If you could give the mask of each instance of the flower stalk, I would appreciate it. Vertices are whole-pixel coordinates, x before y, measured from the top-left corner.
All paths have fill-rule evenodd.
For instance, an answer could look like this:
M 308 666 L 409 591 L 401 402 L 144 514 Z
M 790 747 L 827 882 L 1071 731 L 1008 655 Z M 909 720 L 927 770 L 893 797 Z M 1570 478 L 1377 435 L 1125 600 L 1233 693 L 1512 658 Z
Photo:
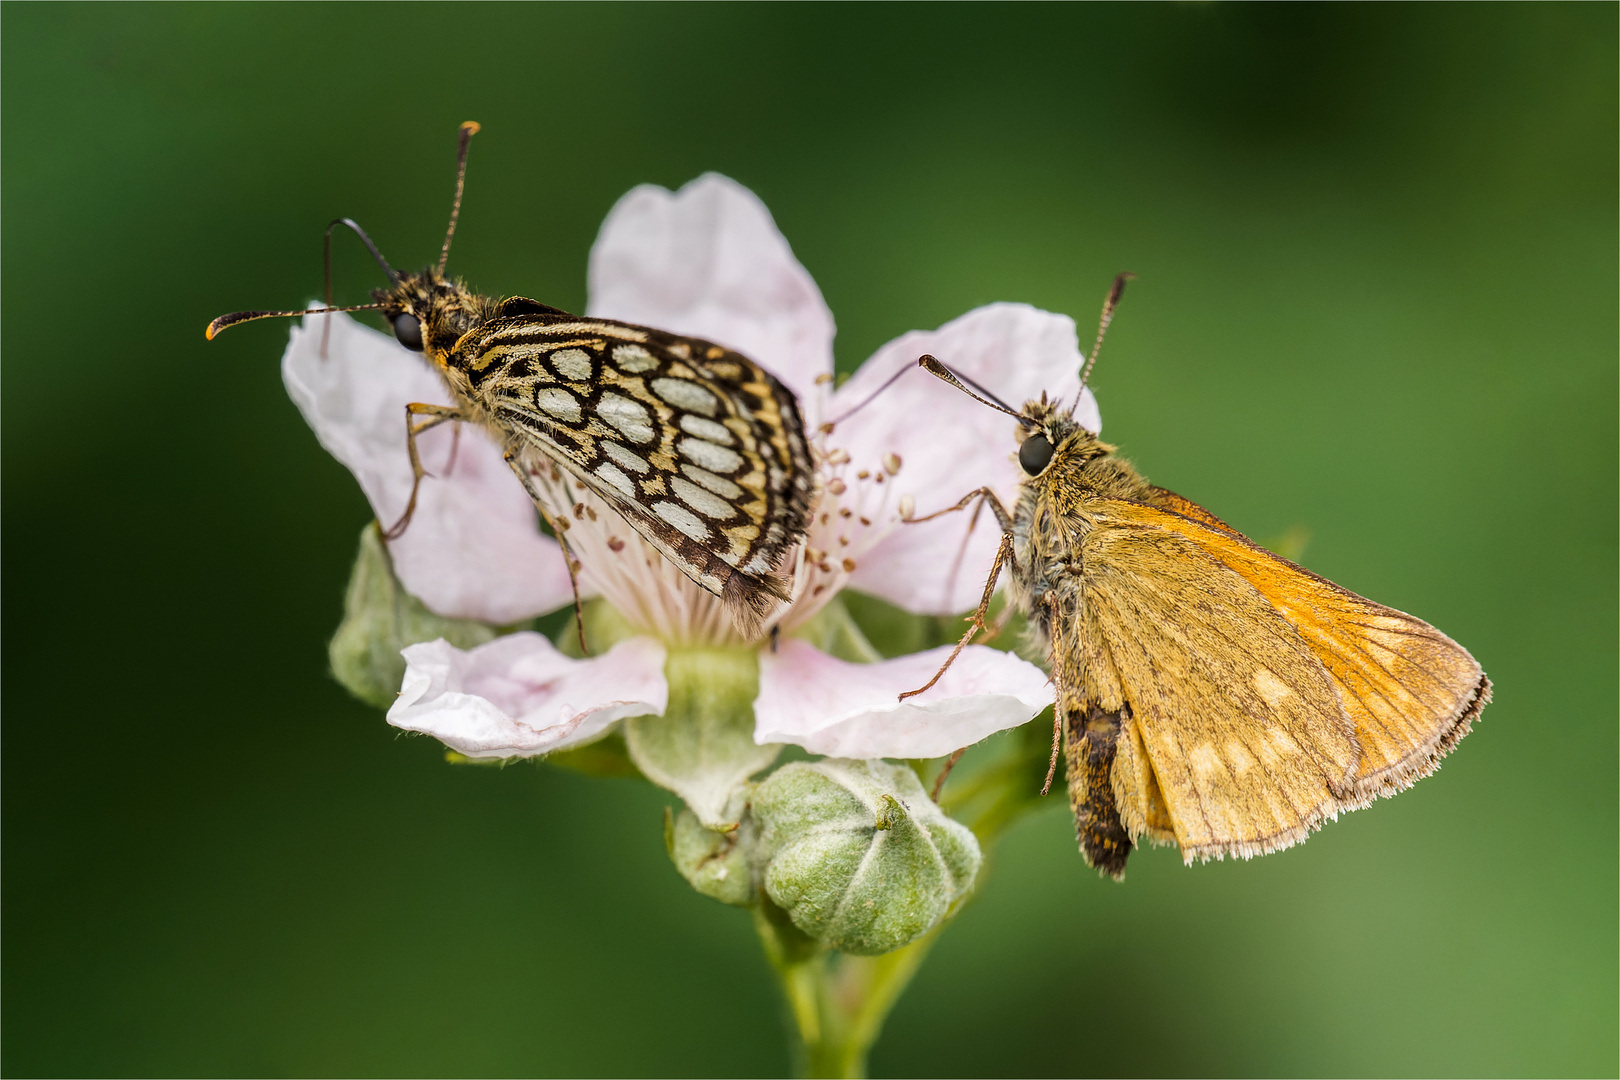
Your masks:
M 901 948 L 878 956 L 857 956 L 826 949 L 799 931 L 781 910 L 767 900 L 756 909 L 755 924 L 767 957 L 785 995 L 790 1039 L 797 1076 L 816 1078 L 865 1077 L 869 1051 L 881 1031 L 884 1021 L 926 956 L 944 924 Z

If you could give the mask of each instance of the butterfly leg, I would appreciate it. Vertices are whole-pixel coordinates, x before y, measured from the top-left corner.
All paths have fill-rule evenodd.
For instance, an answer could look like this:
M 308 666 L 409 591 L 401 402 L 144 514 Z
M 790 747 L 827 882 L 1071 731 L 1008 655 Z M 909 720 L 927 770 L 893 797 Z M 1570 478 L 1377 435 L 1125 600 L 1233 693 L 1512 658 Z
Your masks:
M 977 633 L 985 628 L 985 618 L 1002 568 L 1011 558 L 1013 536 L 1010 531 L 1003 533 L 978 609 L 969 621 L 970 626 L 941 667 L 927 683 L 920 688 L 898 695 L 901 701 L 924 692 L 934 686 Z
M 949 757 L 936 778 L 932 787 L 930 795 L 931 800 L 937 804 L 947 777 L 959 761 L 965 752 L 966 747 L 961 747 Z
M 578 641 L 582 652 L 586 657 L 591 655 L 585 636 L 582 606 L 578 590 L 577 575 L 578 562 L 574 557 L 567 540 L 568 520 L 566 516 L 555 519 L 547 508 L 543 495 L 535 485 L 532 477 L 518 459 L 518 451 L 509 446 L 502 457 L 517 476 L 540 514 L 550 528 L 563 553 L 572 591 Z
M 1002 517 L 1006 512 L 992 493 L 987 498 L 982 495 L 989 489 L 982 489 L 974 494 L 980 496 L 980 502 L 975 508 L 967 530 L 948 579 L 953 582 L 966 548 L 968 539 L 976 525 L 978 518 L 988 501 L 994 503 L 1004 535 L 1011 531 L 1010 521 Z M 1012 603 L 1007 603 L 994 621 L 984 631 L 983 636 L 979 640 L 979 644 L 987 644 L 999 637 L 1008 623 L 1015 608 Z M 1017 568 L 1016 555 L 1009 555 L 1009 563 L 1016 574 Z
M 1048 769 L 1040 793 L 1043 797 L 1048 794 L 1055 775 L 1055 770 L 1062 743 L 1067 701 L 1064 682 L 1065 660 L 1062 650 L 1063 638 L 1061 633 L 1051 634 L 1053 653 L 1051 665 L 1054 688 L 1054 714 L 1052 743 Z M 1057 594 L 1049 591 L 1047 598 L 1051 614 L 1051 626 L 1062 627 Z
M 990 505 L 1002 531 L 1002 537 L 978 608 L 970 620 L 970 627 L 946 661 L 927 684 L 917 689 L 899 695 L 899 701 L 922 693 L 934 685 L 978 632 L 987 628 L 984 621 L 1002 566 L 1011 563 L 1016 569 L 1016 562 L 1012 554 L 1012 518 L 990 487 L 983 487 L 969 494 L 953 506 L 921 518 L 906 518 L 906 524 L 915 524 L 929 521 L 949 513 L 961 511 L 976 500 L 980 500 L 979 509 L 986 503 Z
M 905 520 L 905 524 L 920 524 L 966 508 L 976 500 L 983 500 L 974 515 L 987 503 L 990 507 L 1003 533 L 1010 534 L 1013 530 L 1013 521 L 1011 513 L 1003 506 L 994 491 L 988 487 L 983 487 L 970 493 L 954 505 L 923 517 L 912 517 Z
M 898 695 L 900 701 L 926 691 L 938 681 L 977 632 L 985 627 L 983 620 L 986 613 L 1003 564 L 1010 559 L 1013 536 L 1010 532 L 1004 532 L 979 607 L 970 622 L 969 629 L 959 641 L 943 665 L 924 687 Z M 947 761 L 936 778 L 931 791 L 931 799 L 937 803 L 946 780 L 965 751 L 965 746 L 954 752 Z
M 933 520 L 947 514 L 961 511 L 978 499 L 967 531 L 970 535 L 985 505 L 990 506 L 1004 536 L 1013 533 L 1013 518 L 990 487 L 983 487 L 970 493 L 955 505 L 920 518 L 906 518 L 904 524 L 916 524 Z M 981 624 L 980 629 L 987 630 L 983 642 L 994 640 L 1005 626 L 1012 610 L 1009 605 L 992 627 L 986 628 Z M 967 539 L 965 535 L 961 551 L 957 554 L 958 564 L 953 564 L 949 577 L 953 581 L 962 553 L 966 546 Z M 1008 562 L 1016 574 L 1018 568 L 1016 556 L 1009 551 Z
M 995 640 L 1006 628 L 1015 609 L 1015 605 L 1009 602 L 989 625 L 984 634 L 979 640 L 979 644 L 987 644 Z
M 1012 551 L 1012 518 L 992 489 L 985 487 L 971 493 L 954 506 L 924 517 L 907 519 L 908 524 L 931 520 L 945 514 L 962 510 L 978 499 L 975 516 L 988 502 L 1003 533 L 978 607 L 971 619 L 968 630 L 958 642 L 950 655 L 929 681 L 920 688 L 898 695 L 901 701 L 924 692 L 934 686 L 977 633 L 987 629 L 985 619 L 1003 566 L 1014 562 Z M 948 776 L 965 751 L 962 747 L 949 758 L 934 782 L 931 796 L 936 803 Z M 1005 623 L 1005 619 L 998 619 L 997 630 Z
M 407 448 L 413 476 L 412 488 L 406 509 L 398 521 L 383 534 L 385 540 L 396 540 L 404 533 L 416 509 L 421 480 L 427 473 L 421 462 L 416 440 L 418 436 L 447 421 L 460 421 L 468 419 L 454 407 L 421 403 L 410 403 L 405 406 L 407 435 Z M 429 419 L 417 422 L 417 416 L 424 416 Z
M 458 457 L 462 428 L 458 423 L 452 430 L 452 447 L 444 471 L 444 476 L 448 477 L 453 471 Z

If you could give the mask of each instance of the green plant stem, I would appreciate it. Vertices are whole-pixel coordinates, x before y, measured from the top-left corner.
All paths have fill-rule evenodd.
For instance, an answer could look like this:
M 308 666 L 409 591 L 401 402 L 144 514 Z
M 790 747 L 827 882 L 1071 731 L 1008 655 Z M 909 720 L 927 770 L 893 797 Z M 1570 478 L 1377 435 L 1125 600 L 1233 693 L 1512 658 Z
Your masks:
M 824 949 L 796 929 L 767 899 L 756 912 L 756 924 L 768 957 L 785 993 L 797 1074 L 814 1078 L 849 1078 L 865 1076 L 868 1051 L 882 1029 L 883 1022 L 927 954 L 944 924 L 900 949 L 878 956 L 855 956 Z

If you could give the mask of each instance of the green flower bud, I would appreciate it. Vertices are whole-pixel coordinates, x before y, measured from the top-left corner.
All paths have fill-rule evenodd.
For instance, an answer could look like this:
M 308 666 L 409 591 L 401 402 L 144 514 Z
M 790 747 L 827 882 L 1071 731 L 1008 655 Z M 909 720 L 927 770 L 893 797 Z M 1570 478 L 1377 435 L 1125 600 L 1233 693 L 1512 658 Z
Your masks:
M 754 903 L 757 895 L 750 857 L 757 841 L 757 829 L 751 817 L 739 814 L 741 822 L 730 830 L 718 831 L 706 828 L 689 809 L 682 809 L 677 816 L 665 809 L 665 840 L 670 857 L 679 871 L 699 893 L 731 905 L 746 907 Z
M 772 901 L 786 911 L 799 929 L 827 946 L 850 954 L 875 955 L 895 950 L 935 927 L 969 891 L 980 864 L 980 850 L 971 830 L 948 818 L 928 797 L 912 769 L 885 761 L 828 760 L 787 764 L 764 780 L 753 793 L 752 812 L 760 827 L 760 854 L 766 861 L 762 884 Z
M 403 589 L 395 574 L 375 521 L 362 530 L 359 547 L 346 593 L 343 620 L 329 644 L 329 662 L 336 680 L 359 699 L 381 708 L 389 707 L 397 697 L 406 666 L 400 650 L 409 645 L 442 638 L 460 649 L 470 649 L 494 639 L 499 634 L 496 628 L 475 620 L 439 617 Z

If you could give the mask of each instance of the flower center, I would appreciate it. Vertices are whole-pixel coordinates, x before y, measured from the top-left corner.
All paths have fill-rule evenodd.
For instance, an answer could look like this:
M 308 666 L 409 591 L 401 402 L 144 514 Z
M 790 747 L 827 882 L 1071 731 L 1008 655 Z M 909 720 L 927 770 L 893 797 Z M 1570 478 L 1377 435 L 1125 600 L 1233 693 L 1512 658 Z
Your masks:
M 826 447 L 827 433 L 817 437 L 819 496 L 805 542 L 793 557 L 794 603 L 774 616 L 783 630 L 790 630 L 805 622 L 845 585 L 859 567 L 861 558 L 881 541 L 913 511 L 913 499 L 899 494 L 893 481 L 904 465 L 899 455 L 886 453 L 880 461 L 857 463 L 843 447 Z
M 577 480 L 538 454 L 524 463 L 547 518 L 573 558 L 581 595 L 599 595 L 637 628 L 671 645 L 759 645 L 764 638 L 748 641 L 739 634 L 720 600 L 693 582 L 625 522 L 618 513 Z M 803 624 L 846 585 L 865 554 L 910 515 L 913 499 L 896 494 L 894 481 L 903 461 L 892 453 L 875 462 L 854 462 L 843 448 L 826 448 L 824 434 L 815 445 L 819 490 L 806 540 L 789 555 L 782 569 L 791 574 L 793 603 L 781 606 L 764 621 L 764 631 L 790 631 Z

